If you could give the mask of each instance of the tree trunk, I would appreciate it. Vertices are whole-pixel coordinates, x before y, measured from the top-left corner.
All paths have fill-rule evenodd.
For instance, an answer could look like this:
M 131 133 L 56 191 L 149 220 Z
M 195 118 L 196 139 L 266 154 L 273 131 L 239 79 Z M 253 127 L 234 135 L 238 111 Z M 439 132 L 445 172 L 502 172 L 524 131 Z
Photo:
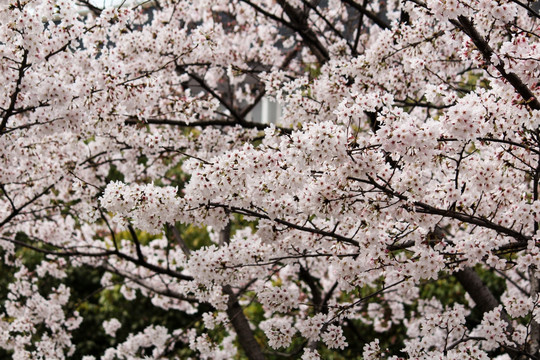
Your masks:
M 260 344 L 256 340 L 250 327 L 249 323 L 246 318 L 235 294 L 230 286 L 228 285 L 223 286 L 223 290 L 229 297 L 226 312 L 237 334 L 239 342 L 249 360 L 264 360 L 265 358 L 262 352 Z
M 474 301 L 477 307 L 483 314 L 499 306 L 499 302 L 488 287 L 483 282 L 476 272 L 476 271 L 469 267 L 457 272 L 454 275 Z M 501 314 L 502 319 L 508 324 L 506 329 L 509 333 L 513 332 L 512 322 L 504 310 Z
M 256 340 L 254 336 L 249 323 L 244 313 L 242 308 L 238 302 L 237 296 L 229 285 L 224 285 L 222 288 L 224 293 L 228 295 L 227 309 L 226 312 L 230 321 L 237 334 L 238 340 L 248 359 L 253 360 L 265 360 L 260 344 Z M 230 243 L 230 236 L 231 226 L 230 221 L 221 232 L 220 230 L 219 242 L 220 246 Z
M 527 350 L 530 355 L 536 356 L 540 349 L 540 327 L 539 323 L 535 320 L 533 315 L 531 319 L 529 336 L 529 340 L 527 346 Z M 531 297 L 536 300 L 538 299 L 539 287 L 539 281 L 536 272 L 536 267 L 532 265 L 529 269 L 530 291 Z

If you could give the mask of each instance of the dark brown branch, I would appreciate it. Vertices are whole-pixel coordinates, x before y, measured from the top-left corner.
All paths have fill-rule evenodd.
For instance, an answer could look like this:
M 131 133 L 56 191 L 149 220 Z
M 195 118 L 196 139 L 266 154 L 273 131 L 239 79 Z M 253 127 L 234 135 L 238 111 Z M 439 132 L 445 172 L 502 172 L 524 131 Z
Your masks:
M 521 244 L 526 244 L 530 237 L 512 229 L 497 224 L 486 218 L 474 215 L 471 215 L 451 209 L 441 209 L 419 201 L 415 201 L 410 203 L 412 204 L 416 212 L 434 215 L 439 215 L 448 218 L 456 219 L 465 223 L 471 224 L 494 230 L 501 234 L 512 237 L 517 240 Z M 368 180 L 366 180 L 350 177 L 351 180 L 353 180 L 372 185 L 384 193 L 392 197 L 395 197 L 406 202 L 408 201 L 408 196 L 398 193 L 386 186 L 380 184 L 372 178 L 368 176 Z
M 4 194 L 4 195 L 8 200 L 14 212 L 16 210 L 16 206 L 15 206 L 13 201 L 5 189 L 4 183 L 0 185 L 0 191 L 1 189 Z
M 23 52 L 22 59 L 19 66 L 17 78 L 14 90 L 10 97 L 10 102 L 8 107 L 5 111 L 2 117 L 2 120 L 0 124 L 0 136 L 4 133 L 5 128 L 6 128 L 9 117 L 13 115 L 17 101 L 18 96 L 21 90 L 21 85 L 24 74 L 29 65 L 28 65 L 27 61 L 28 55 L 28 50 L 25 49 Z
M 356 33 L 353 46 L 355 55 L 357 52 L 358 46 L 362 31 L 362 28 L 364 24 L 364 16 L 365 16 L 364 12 L 359 12 L 358 24 L 357 25 Z M 368 0 L 363 0 L 363 2 L 362 7 L 365 9 L 367 5 Z
M 145 261 L 142 253 L 140 241 L 139 242 L 138 236 L 135 230 L 132 225 L 127 225 L 128 229 L 135 245 L 137 256 L 139 260 Z
M 215 203 L 211 203 L 208 205 L 215 207 L 220 207 L 228 210 L 232 212 L 245 215 L 250 216 L 257 218 L 270 220 L 285 226 L 298 230 L 320 235 L 325 237 L 329 237 L 334 239 L 340 242 L 347 243 L 358 247 L 359 245 L 358 241 L 338 234 L 337 233 L 314 228 L 296 224 L 283 219 L 275 218 L 270 218 L 268 215 L 257 212 L 256 211 L 242 208 Z
M 185 280 L 189 280 L 187 281 L 193 280 L 193 277 L 185 275 L 173 270 L 164 268 L 148 263 L 146 260 L 133 257 L 124 253 L 115 251 L 113 254 L 122 259 L 150 270 L 160 274 L 164 274 L 178 279 Z
M 528 339 L 527 344 L 527 350 L 530 354 L 537 355 L 540 349 L 540 325 L 533 315 L 530 321 L 530 327 Z M 536 274 L 536 270 L 537 270 L 535 265 L 530 265 L 529 269 L 530 293 L 533 299 L 538 299 L 538 294 L 540 291 L 540 282 Z
M 224 293 L 228 295 L 227 308 L 226 312 L 231 323 L 237 335 L 237 339 L 249 360 L 265 360 L 261 347 L 255 338 L 253 332 L 240 304 L 239 304 L 237 296 L 232 289 L 230 285 L 226 285 L 222 287 Z M 220 232 L 220 243 L 227 244 L 230 242 L 230 232 L 231 230 L 230 225 Z
M 69 41 L 56 50 L 53 51 L 48 54 L 44 57 L 45 61 L 49 61 L 49 59 L 58 54 L 68 49 L 71 43 L 71 41 Z M 90 27 L 85 29 L 83 33 L 84 34 L 85 34 L 91 31 L 95 28 L 99 26 L 98 25 L 94 25 Z M 91 6 L 94 8 L 99 9 L 100 13 L 102 9 L 97 8 L 89 3 L 89 1 L 84 0 L 85 2 L 86 5 Z M 79 0 L 82 1 L 84 1 L 83 0 Z
M 466 336 L 464 334 L 462 338 L 456 341 L 446 348 L 446 351 L 449 351 L 455 349 L 459 344 L 470 341 L 480 341 L 485 340 L 487 339 L 482 337 Z
M 237 122 L 242 123 L 244 120 L 240 114 L 221 96 L 214 91 L 210 86 L 208 86 L 204 80 L 195 74 L 191 73 L 187 74 L 193 79 L 206 91 L 216 99 L 229 111 L 231 115 Z
M 69 248 L 65 248 L 60 250 L 50 250 L 38 247 L 38 246 L 19 240 L 2 237 L 1 239 L 3 240 L 43 254 L 56 256 L 63 257 L 71 257 L 75 256 L 86 257 L 105 257 L 116 254 L 116 251 L 112 250 L 104 250 L 99 252 L 91 253 L 82 252 L 77 250 L 70 250 Z M 57 246 L 45 243 L 44 244 L 55 247 Z
M 437 110 L 449 108 L 455 105 L 455 104 L 442 105 L 438 105 L 426 102 L 423 102 L 415 100 L 395 100 L 395 102 L 404 107 L 419 107 L 431 109 L 435 109 Z
M 492 268 L 492 269 L 507 281 L 515 287 L 524 295 L 528 297 L 530 296 L 530 292 L 525 289 L 522 287 L 515 281 L 502 271 L 495 268 Z
M 166 228 L 171 235 L 172 237 L 175 241 L 180 247 L 186 256 L 186 257 L 190 257 L 191 251 L 187 244 L 181 235 L 177 227 L 176 226 L 167 224 Z
M 350 304 L 340 308 L 336 313 L 331 319 L 326 322 L 331 323 L 340 317 L 342 313 L 344 313 L 357 306 L 369 299 L 380 295 L 386 292 L 393 290 L 389 290 L 406 281 L 407 277 L 388 285 L 385 285 L 381 288 L 367 295 L 362 297 Z
M 322 302 L 321 312 L 326 313 L 328 312 L 328 303 L 337 287 L 339 283 L 338 281 L 335 281 L 331 288 L 329 289 L 324 298 Z
M 345 40 L 348 46 L 353 54 L 356 54 L 356 50 L 353 46 L 348 40 L 345 35 L 340 32 L 319 10 L 316 5 L 310 3 L 312 2 L 307 0 L 302 0 L 303 4 L 307 7 L 314 11 L 325 23 L 332 32 L 338 37 Z
M 249 0 L 239 0 L 242 2 L 248 5 L 253 8 L 256 12 L 261 14 L 266 17 L 284 25 L 294 30 L 294 25 L 264 9 L 258 5 Z
M 538 9 L 533 9 L 529 4 L 534 4 L 535 2 L 529 0 L 528 5 L 516 0 L 508 0 L 527 10 L 529 15 L 537 18 L 540 19 L 540 14 L 538 11 Z M 538 4 L 538 1 L 537 2 L 536 0 L 536 4 Z
M 93 13 L 97 16 L 100 16 L 100 14 L 104 10 L 94 5 L 88 0 L 77 0 L 79 4 L 80 4 L 86 7 Z
M 249 5 L 259 13 L 266 17 L 286 26 L 287 27 L 297 32 L 302 38 L 306 44 L 312 51 L 319 61 L 322 63 L 326 62 L 329 58 L 326 48 L 321 44 L 313 31 L 307 27 L 307 23 L 304 15 L 297 14 L 297 10 L 293 8 L 283 0 L 277 1 L 291 20 L 291 23 L 267 11 L 256 4 L 249 0 L 239 0 Z M 294 22 L 302 19 L 303 17 L 305 24 L 296 22 Z M 290 15 L 284 7 L 285 6 L 291 11 Z
M 265 89 L 263 87 L 258 94 L 253 102 L 244 108 L 240 113 L 241 117 L 245 118 L 250 111 L 252 111 L 264 96 L 266 93 Z M 280 67 L 281 70 L 285 69 L 297 55 L 299 50 L 298 47 L 297 47 L 288 53 Z
M 474 301 L 477 307 L 483 314 L 490 311 L 499 306 L 499 302 L 495 297 L 491 291 L 472 268 L 466 266 L 466 268 L 455 273 L 454 275 Z M 514 332 L 511 321 L 505 311 L 501 312 L 501 317 L 507 324 L 506 330 L 510 333 Z
M 26 207 L 31 204 L 42 196 L 46 194 L 49 190 L 53 188 L 55 184 L 52 184 L 44 189 L 44 190 L 34 196 L 25 203 L 19 207 L 18 208 L 14 208 L 12 212 L 1 222 L 0 223 L 0 228 L 1 228 L 15 217 Z
M 118 252 L 119 251 L 118 244 L 116 237 L 116 235 L 111 226 L 108 220 L 103 212 L 101 208 L 99 208 L 99 211 L 101 216 L 110 232 L 112 239 L 116 252 Z
M 353 0 L 343 0 L 343 3 L 344 2 L 352 7 L 362 14 L 363 14 L 371 20 L 378 26 L 383 29 L 389 29 L 390 25 L 387 23 L 376 14 L 368 10 L 363 6 L 357 3 Z
M 168 297 L 193 303 L 198 303 L 199 301 L 197 299 L 185 296 L 168 288 L 161 290 L 157 289 L 153 286 L 149 284 L 143 279 L 137 277 L 129 273 L 116 268 L 108 264 L 101 265 L 101 267 L 110 272 L 125 278 L 154 293 Z
M 482 281 L 476 272 L 468 267 L 455 273 L 454 275 L 474 301 L 481 312 L 484 313 L 492 310 L 500 304 L 489 289 Z
M 537 165 L 535 171 L 534 170 L 533 183 L 533 200 L 536 201 L 539 199 L 539 189 L 538 189 L 540 181 L 540 153 L 537 160 Z M 534 232 L 536 233 L 539 229 L 538 222 L 534 221 Z M 539 133 L 537 129 L 537 134 Z
M 194 127 L 198 126 L 202 127 L 211 126 L 232 126 L 239 125 L 246 128 L 254 128 L 259 130 L 263 130 L 269 127 L 269 125 L 260 123 L 246 121 L 238 114 L 239 118 L 234 121 L 224 120 L 214 120 L 202 121 L 188 122 L 179 120 L 169 119 L 144 119 L 140 120 L 131 117 L 123 122 L 127 125 L 149 124 L 156 125 L 166 125 L 188 127 Z M 279 129 L 285 132 L 290 132 L 290 129 L 280 128 Z
M 526 144 L 520 143 L 507 139 L 498 139 L 490 137 L 483 137 L 481 138 L 477 138 L 477 140 L 482 141 L 489 142 L 493 142 L 506 144 L 512 146 L 519 147 L 537 154 L 540 155 L 540 150 L 531 146 L 527 146 Z
M 533 317 L 530 324 L 530 330 L 528 346 L 527 348 L 530 353 L 536 355 L 540 349 L 540 323 Z M 538 295 L 540 291 L 540 282 L 537 273 L 537 267 L 534 265 L 529 265 L 530 295 L 534 298 L 538 299 Z M 540 178 L 540 155 L 537 160 L 537 164 L 533 178 L 533 200 L 536 201 L 539 199 L 539 193 L 538 189 Z M 534 230 L 537 234 L 539 227 L 538 222 L 534 221 Z M 538 129 L 536 133 L 538 140 L 539 134 Z
M 276 0 L 279 5 L 280 5 L 291 21 L 294 30 L 297 31 L 311 51 L 322 65 L 329 60 L 329 54 L 327 49 L 322 45 L 314 31 L 308 26 L 307 17 L 308 19 L 308 13 L 303 13 L 293 7 L 287 0 Z
M 263 87 L 263 89 L 259 91 L 259 92 L 252 103 L 246 106 L 240 113 L 241 117 L 244 118 L 251 112 L 264 97 L 266 93 L 265 89 Z M 253 124 L 258 124 L 254 126 L 260 130 L 259 126 L 258 128 L 259 123 L 250 123 Z M 265 124 L 260 124 L 263 125 L 267 125 Z M 246 123 L 248 123 L 247 120 Z
M 486 40 L 478 33 L 471 20 L 463 16 L 459 16 L 457 20 L 451 20 L 451 22 L 465 33 L 473 42 L 477 48 L 482 54 L 486 63 L 492 64 L 507 81 L 513 86 L 517 93 L 519 93 L 524 100 L 525 104 L 532 109 L 536 110 L 540 110 L 540 103 L 536 97 L 528 87 L 514 72 L 507 72 L 503 63 L 493 64 L 491 60 L 495 54 L 493 50 Z
M 223 292 L 228 295 L 227 309 L 226 312 L 230 321 L 237 334 L 237 338 L 248 359 L 253 360 L 263 360 L 265 359 L 260 346 L 254 336 L 249 323 L 246 318 L 235 294 L 230 286 L 228 285 L 223 286 Z
M 300 265 L 299 276 L 300 280 L 304 281 L 308 286 L 311 292 L 313 305 L 316 311 L 319 312 L 322 310 L 322 304 L 323 300 L 322 298 L 321 287 L 319 283 L 318 279 L 314 278 L 304 266 Z
M 420 213 L 439 215 L 444 217 L 451 218 L 467 223 L 477 225 L 486 228 L 494 230 L 499 233 L 505 235 L 512 237 L 522 243 L 526 243 L 530 238 L 530 237 L 512 229 L 499 225 L 491 221 L 486 218 L 467 214 L 448 209 L 440 209 L 421 202 L 414 202 L 414 204 L 417 208 L 416 211 Z

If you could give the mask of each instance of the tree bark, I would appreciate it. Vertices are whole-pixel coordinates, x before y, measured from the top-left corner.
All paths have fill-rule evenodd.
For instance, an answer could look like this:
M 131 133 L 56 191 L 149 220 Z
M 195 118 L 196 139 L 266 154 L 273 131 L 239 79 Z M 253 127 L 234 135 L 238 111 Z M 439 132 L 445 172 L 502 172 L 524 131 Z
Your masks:
M 527 346 L 527 352 L 535 357 L 537 355 L 540 349 L 540 324 L 532 317 L 531 319 L 529 335 L 529 340 Z M 540 283 L 536 273 L 536 267 L 532 265 L 529 269 L 530 293 L 533 299 L 537 300 L 539 291 Z
M 476 271 L 469 267 L 455 273 L 454 275 L 474 301 L 477 307 L 483 314 L 490 311 L 499 306 L 499 302 L 488 287 L 483 282 L 476 272 Z M 514 331 L 509 317 L 505 311 L 501 312 L 501 318 L 508 324 L 506 329 L 510 334 Z
M 250 326 L 236 295 L 230 285 L 224 285 L 222 288 L 224 293 L 228 295 L 227 309 L 226 312 L 231 323 L 237 335 L 238 341 L 249 360 L 265 360 L 260 344 L 256 340 Z M 230 237 L 231 225 L 230 221 L 219 234 L 219 244 L 222 246 L 230 242 Z
M 235 293 L 229 285 L 225 285 L 223 288 L 224 293 L 229 295 L 226 312 L 237 334 L 238 340 L 248 359 L 253 360 L 264 360 L 265 358 L 262 352 L 260 344 L 256 340 L 254 336 L 249 323 L 243 312 L 242 308 L 239 304 Z

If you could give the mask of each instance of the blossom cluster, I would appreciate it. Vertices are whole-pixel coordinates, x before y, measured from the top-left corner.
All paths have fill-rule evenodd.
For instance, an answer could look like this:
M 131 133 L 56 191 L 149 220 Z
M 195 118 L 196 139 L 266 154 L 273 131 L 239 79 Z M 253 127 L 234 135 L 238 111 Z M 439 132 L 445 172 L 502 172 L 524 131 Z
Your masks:
M 160 318 L 140 316 L 140 331 L 125 335 L 127 327 L 115 313 L 100 323 L 98 336 L 106 335 L 112 346 L 98 349 L 102 359 L 178 358 L 227 359 L 242 354 L 258 360 L 267 352 L 311 359 L 354 354 L 369 359 L 389 357 L 479 359 L 499 356 L 540 357 L 539 251 L 540 203 L 540 30 L 537 3 L 514 0 L 439 0 L 391 2 L 330 0 L 323 2 L 255 0 L 128 2 L 102 9 L 97 2 L 57 0 L 8 1 L 0 3 L 0 257 L 6 291 L 0 291 L 0 347 L 15 359 L 64 359 L 79 355 L 73 336 L 84 320 L 74 308 L 95 298 L 71 299 L 79 293 L 68 288 L 77 274 L 98 271 L 102 281 L 93 285 L 119 294 L 126 302 L 148 297 L 151 306 L 196 320 L 175 326 Z M 270 102 L 278 108 L 269 125 L 257 121 Z

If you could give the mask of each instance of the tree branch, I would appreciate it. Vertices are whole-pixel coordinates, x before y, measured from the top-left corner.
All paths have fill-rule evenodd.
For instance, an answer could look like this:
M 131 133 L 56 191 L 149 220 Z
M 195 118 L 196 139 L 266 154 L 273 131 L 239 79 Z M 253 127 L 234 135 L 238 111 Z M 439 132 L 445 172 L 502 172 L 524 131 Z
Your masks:
M 249 323 L 246 318 L 235 294 L 229 285 L 225 285 L 223 288 L 223 292 L 228 295 L 227 309 L 226 312 L 237 335 L 238 341 L 249 360 L 263 360 L 265 359 L 260 346 L 254 336 Z
M 477 307 L 483 314 L 490 311 L 499 306 L 499 302 L 495 297 L 491 291 L 472 268 L 467 267 L 462 270 L 458 271 L 454 275 L 474 301 Z M 501 317 L 507 324 L 506 331 L 511 334 L 513 331 L 513 327 L 510 318 L 504 310 L 501 313 Z
M 10 116 L 13 115 L 17 101 L 17 99 L 21 89 L 21 85 L 24 74 L 29 65 L 27 62 L 28 54 L 28 50 L 24 49 L 21 62 L 18 70 L 18 74 L 14 90 L 10 97 L 10 102 L 8 108 L 5 110 L 0 123 L 0 135 L 2 135 L 7 125 L 7 122 Z
M 53 183 L 40 192 L 30 199 L 25 203 L 19 207 L 17 208 L 13 208 L 13 211 L 1 222 L 0 223 L 0 228 L 1 228 L 19 214 L 21 210 L 22 210 L 26 207 L 31 204 L 42 196 L 46 194 L 48 191 L 54 187 L 55 183 Z
M 135 244 L 136 251 L 138 259 L 142 261 L 145 261 L 141 248 L 141 245 L 136 232 L 132 225 L 128 224 L 128 229 L 133 239 L 133 241 Z
M 227 308 L 226 312 L 237 335 L 237 339 L 249 360 L 264 360 L 265 358 L 259 344 L 256 340 L 246 317 L 236 295 L 229 284 L 222 287 L 224 293 L 228 295 Z M 229 243 L 230 239 L 230 225 L 220 232 L 220 243 Z
M 379 17 L 378 15 L 368 10 L 363 6 L 357 3 L 353 0 L 341 0 L 352 7 L 362 14 L 366 16 L 382 29 L 389 29 L 390 25 Z
M 133 264 L 141 266 L 157 273 L 168 275 L 175 278 L 183 280 L 187 280 L 189 281 L 194 279 L 190 275 L 185 275 L 173 270 L 167 269 L 148 263 L 146 260 L 133 257 L 124 253 L 115 251 L 113 254 L 120 258 L 133 263 Z
M 133 117 L 131 117 L 123 122 L 127 125 L 137 125 L 143 123 L 151 124 L 156 125 L 166 125 L 186 127 L 194 127 L 198 126 L 202 127 L 211 126 L 232 126 L 239 125 L 245 128 L 254 128 L 259 130 L 263 130 L 269 127 L 269 124 L 265 124 L 253 122 L 246 121 L 241 118 L 238 113 L 240 120 L 235 118 L 236 121 L 222 120 L 214 120 L 202 121 L 188 122 L 179 120 L 169 119 L 143 119 L 139 120 Z M 286 133 L 291 131 L 289 129 L 279 128 L 281 130 Z
M 192 303 L 196 303 L 200 302 L 197 299 L 184 296 L 184 295 L 174 291 L 168 288 L 168 287 L 164 290 L 160 290 L 153 286 L 143 279 L 137 277 L 133 275 L 128 272 L 123 271 L 109 264 L 104 264 L 100 266 L 105 270 L 125 278 L 154 293 L 168 297 L 174 298 L 180 300 L 186 301 Z
M 521 244 L 526 244 L 530 237 L 512 229 L 495 223 L 486 218 L 467 214 L 450 209 L 441 209 L 419 201 L 410 202 L 414 207 L 414 211 L 422 213 L 441 216 L 458 220 L 466 223 L 475 225 L 494 230 L 498 233 L 512 237 L 517 240 Z M 365 180 L 352 177 L 349 179 L 372 185 L 386 194 L 404 201 L 409 202 L 408 196 L 398 193 L 384 185 L 380 184 L 368 175 L 369 180 Z
M 327 231 L 315 228 L 312 228 L 290 222 L 289 221 L 277 218 L 271 218 L 265 214 L 259 213 L 255 211 L 247 209 L 215 203 L 211 203 L 208 205 L 215 207 L 220 207 L 228 210 L 232 212 L 245 215 L 250 216 L 257 218 L 270 220 L 297 230 L 299 230 L 332 238 L 336 240 L 341 242 L 350 244 L 358 247 L 359 245 L 358 241 L 338 234 L 334 232 Z
M 292 24 L 294 24 L 294 28 L 299 34 L 303 40 L 317 58 L 320 63 L 322 64 L 328 61 L 330 57 L 327 49 L 322 45 L 317 36 L 309 26 L 307 21 L 308 13 L 302 14 L 296 9 L 286 0 L 276 0 L 290 19 Z
M 507 72 L 503 63 L 493 64 L 491 59 L 496 54 L 486 40 L 478 33 L 471 20 L 463 16 L 459 16 L 457 20 L 451 20 L 451 22 L 469 36 L 477 48 L 482 54 L 486 63 L 492 64 L 507 81 L 513 86 L 517 93 L 519 93 L 524 100 L 526 105 L 535 110 L 540 110 L 540 103 L 536 97 L 528 87 L 514 72 Z
M 315 33 L 311 29 L 307 27 L 307 23 L 304 15 L 298 14 L 296 9 L 294 8 L 284 0 L 279 0 L 277 1 L 284 11 L 290 18 L 291 22 L 289 22 L 271 13 L 249 0 L 239 0 L 247 4 L 264 16 L 277 22 L 282 24 L 295 31 L 300 35 L 306 44 L 321 63 L 325 62 L 329 59 L 328 52 L 324 46 L 319 41 Z
M 181 248 L 187 258 L 191 255 L 191 251 L 187 244 L 181 235 L 177 227 L 169 224 L 166 225 L 168 231 L 176 242 Z

